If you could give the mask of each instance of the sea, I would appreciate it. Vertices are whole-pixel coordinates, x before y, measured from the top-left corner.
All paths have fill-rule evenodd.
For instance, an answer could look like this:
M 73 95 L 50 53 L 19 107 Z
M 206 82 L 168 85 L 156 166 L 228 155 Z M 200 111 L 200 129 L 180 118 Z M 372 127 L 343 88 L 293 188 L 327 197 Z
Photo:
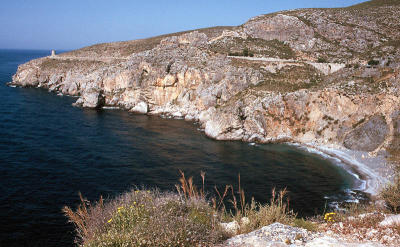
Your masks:
M 193 176 L 196 183 L 200 183 L 200 171 L 206 172 L 205 187 L 211 197 L 214 192 L 214 186 L 222 190 L 227 184 L 238 188 L 238 174 L 248 202 L 253 196 L 259 202 L 269 202 L 272 188 L 280 189 L 287 188 L 290 206 L 299 216 L 306 217 L 328 211 L 333 203 L 354 200 L 356 178 L 332 159 L 286 144 L 271 144 L 263 145 L 233 141 L 217 141 L 207 138 L 196 123 L 174 119 L 167 119 L 156 116 L 139 115 L 116 109 L 89 110 L 71 106 L 77 98 L 51 93 L 44 89 L 11 87 L 7 86 L 19 65 L 32 59 L 49 55 L 50 50 L 0 50 L 0 246 L 74 246 L 75 231 L 62 212 L 63 205 L 75 208 L 79 203 L 79 192 L 90 201 L 97 201 L 101 195 L 109 200 L 133 188 L 157 188 L 164 191 L 174 191 L 179 177 L 179 169 L 188 177 Z

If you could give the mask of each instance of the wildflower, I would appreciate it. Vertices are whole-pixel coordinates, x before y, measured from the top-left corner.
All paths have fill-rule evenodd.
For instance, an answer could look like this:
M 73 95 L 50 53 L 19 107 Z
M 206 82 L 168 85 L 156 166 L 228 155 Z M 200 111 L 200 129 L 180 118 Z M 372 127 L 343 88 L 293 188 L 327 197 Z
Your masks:
M 324 220 L 327 222 L 335 222 L 334 216 L 335 218 L 336 214 L 337 213 L 332 212 L 330 213 L 326 213 L 324 217 Z
M 136 205 L 136 201 L 134 201 L 133 204 Z
M 124 209 L 124 207 L 122 206 L 120 207 L 118 207 L 117 210 L 118 213 L 121 213 L 122 209 Z
M 107 221 L 109 223 L 111 223 L 112 222 L 112 218 Z

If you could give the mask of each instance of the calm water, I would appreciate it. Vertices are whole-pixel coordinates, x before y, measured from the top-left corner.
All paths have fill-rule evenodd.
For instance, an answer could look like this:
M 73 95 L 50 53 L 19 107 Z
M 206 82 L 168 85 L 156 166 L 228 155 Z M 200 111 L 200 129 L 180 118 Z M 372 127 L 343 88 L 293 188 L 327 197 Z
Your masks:
M 241 173 L 242 183 L 248 197 L 253 196 L 260 201 L 267 201 L 272 187 L 282 188 L 287 187 L 290 192 L 291 206 L 302 215 L 309 215 L 323 209 L 326 203 L 326 196 L 342 196 L 344 190 L 352 186 L 352 177 L 342 169 L 323 158 L 286 145 L 253 145 L 237 142 L 219 142 L 209 139 L 190 122 L 138 115 L 118 110 L 105 110 L 99 111 L 76 108 L 71 106 L 75 99 L 70 97 L 56 95 L 40 89 L 7 87 L 5 83 L 10 81 L 19 64 L 34 58 L 48 55 L 50 51 L 30 51 L 0 50 L 0 246 L 71 246 L 73 241 L 73 228 L 66 221 L 61 212 L 63 205 L 76 206 L 78 202 L 78 191 L 91 200 L 96 200 L 101 195 L 112 197 L 129 189 L 134 185 L 152 187 L 156 186 L 164 190 L 173 189 L 178 177 L 178 168 L 189 174 L 198 176 L 201 170 L 206 172 L 206 185 L 211 192 L 214 184 L 222 188 L 225 184 L 237 184 L 237 174 Z

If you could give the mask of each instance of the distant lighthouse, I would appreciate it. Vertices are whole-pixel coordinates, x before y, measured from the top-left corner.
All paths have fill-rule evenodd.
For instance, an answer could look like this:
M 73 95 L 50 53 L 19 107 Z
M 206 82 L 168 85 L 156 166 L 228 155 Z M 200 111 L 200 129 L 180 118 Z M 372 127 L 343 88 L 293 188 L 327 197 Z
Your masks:
M 52 50 L 51 51 L 51 57 L 55 57 L 56 55 L 56 53 L 54 49 Z

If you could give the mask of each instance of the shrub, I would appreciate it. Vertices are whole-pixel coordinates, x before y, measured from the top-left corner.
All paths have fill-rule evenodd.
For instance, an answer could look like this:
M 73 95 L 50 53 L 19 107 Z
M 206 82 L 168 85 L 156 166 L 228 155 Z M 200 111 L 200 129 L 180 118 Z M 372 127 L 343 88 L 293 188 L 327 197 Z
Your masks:
M 317 224 L 310 221 L 306 220 L 302 218 L 299 219 L 295 219 L 293 223 L 293 226 L 306 229 L 306 230 L 314 232 L 318 230 L 318 225 L 315 225 Z
M 102 198 L 93 205 L 80 195 L 81 203 L 75 211 L 66 206 L 63 211 L 70 221 L 75 225 L 77 234 L 76 243 L 83 246 L 186 246 L 210 246 L 220 243 L 232 234 L 224 231 L 220 223 L 235 220 L 239 223 L 238 233 L 246 233 L 271 224 L 275 222 L 303 227 L 307 229 L 314 229 L 312 223 L 300 220 L 296 221 L 296 214 L 288 208 L 289 202 L 286 189 L 277 192 L 273 188 L 270 203 L 264 205 L 257 203 L 252 199 L 250 204 L 246 203 L 244 191 L 241 187 L 239 173 L 239 198 L 236 197 L 233 185 L 226 185 L 222 194 L 214 187 L 218 197 L 213 197 L 210 204 L 206 199 L 204 184 L 205 178 L 205 173 L 201 171 L 202 185 L 199 190 L 194 184 L 192 177 L 186 178 L 184 173 L 180 170 L 181 176 L 179 180 L 180 184 L 176 185 L 177 193 L 162 193 L 157 190 L 133 190 L 105 203 Z M 233 206 L 229 213 L 226 208 L 225 201 L 229 196 Z
M 249 52 L 248 48 L 244 48 L 243 51 L 243 56 L 248 56 L 249 54 Z
M 241 210 L 237 211 L 234 217 L 240 224 L 240 233 L 247 233 L 256 230 L 260 228 L 271 224 L 275 222 L 279 222 L 283 224 L 293 224 L 296 217 L 296 214 L 288 208 L 287 190 L 285 189 L 277 193 L 274 188 L 272 191 L 272 196 L 269 204 L 262 205 L 262 204 L 256 202 L 252 198 L 251 204 L 243 206 Z M 248 222 L 244 222 L 240 219 L 243 217 L 248 217 Z
M 379 64 L 379 61 L 375 60 L 370 60 L 369 62 L 368 60 L 368 65 L 373 66 L 375 66 Z
M 76 225 L 78 236 L 77 243 L 86 246 L 193 246 L 199 245 L 204 246 L 211 245 L 220 241 L 226 237 L 218 223 L 219 217 L 210 205 L 203 199 L 190 198 L 186 199 L 184 197 L 171 193 L 161 193 L 156 190 L 149 191 L 141 190 L 133 190 L 105 204 L 102 199 L 96 205 L 91 205 L 81 197 L 81 204 L 75 212 L 66 206 L 63 210 L 71 222 Z
M 318 58 L 318 63 L 327 63 L 327 60 L 324 58 L 320 58 L 322 57 Z
M 387 207 L 396 213 L 400 212 L 400 176 L 398 173 L 395 178 L 393 183 L 388 184 L 380 193 L 380 197 L 385 201 Z

